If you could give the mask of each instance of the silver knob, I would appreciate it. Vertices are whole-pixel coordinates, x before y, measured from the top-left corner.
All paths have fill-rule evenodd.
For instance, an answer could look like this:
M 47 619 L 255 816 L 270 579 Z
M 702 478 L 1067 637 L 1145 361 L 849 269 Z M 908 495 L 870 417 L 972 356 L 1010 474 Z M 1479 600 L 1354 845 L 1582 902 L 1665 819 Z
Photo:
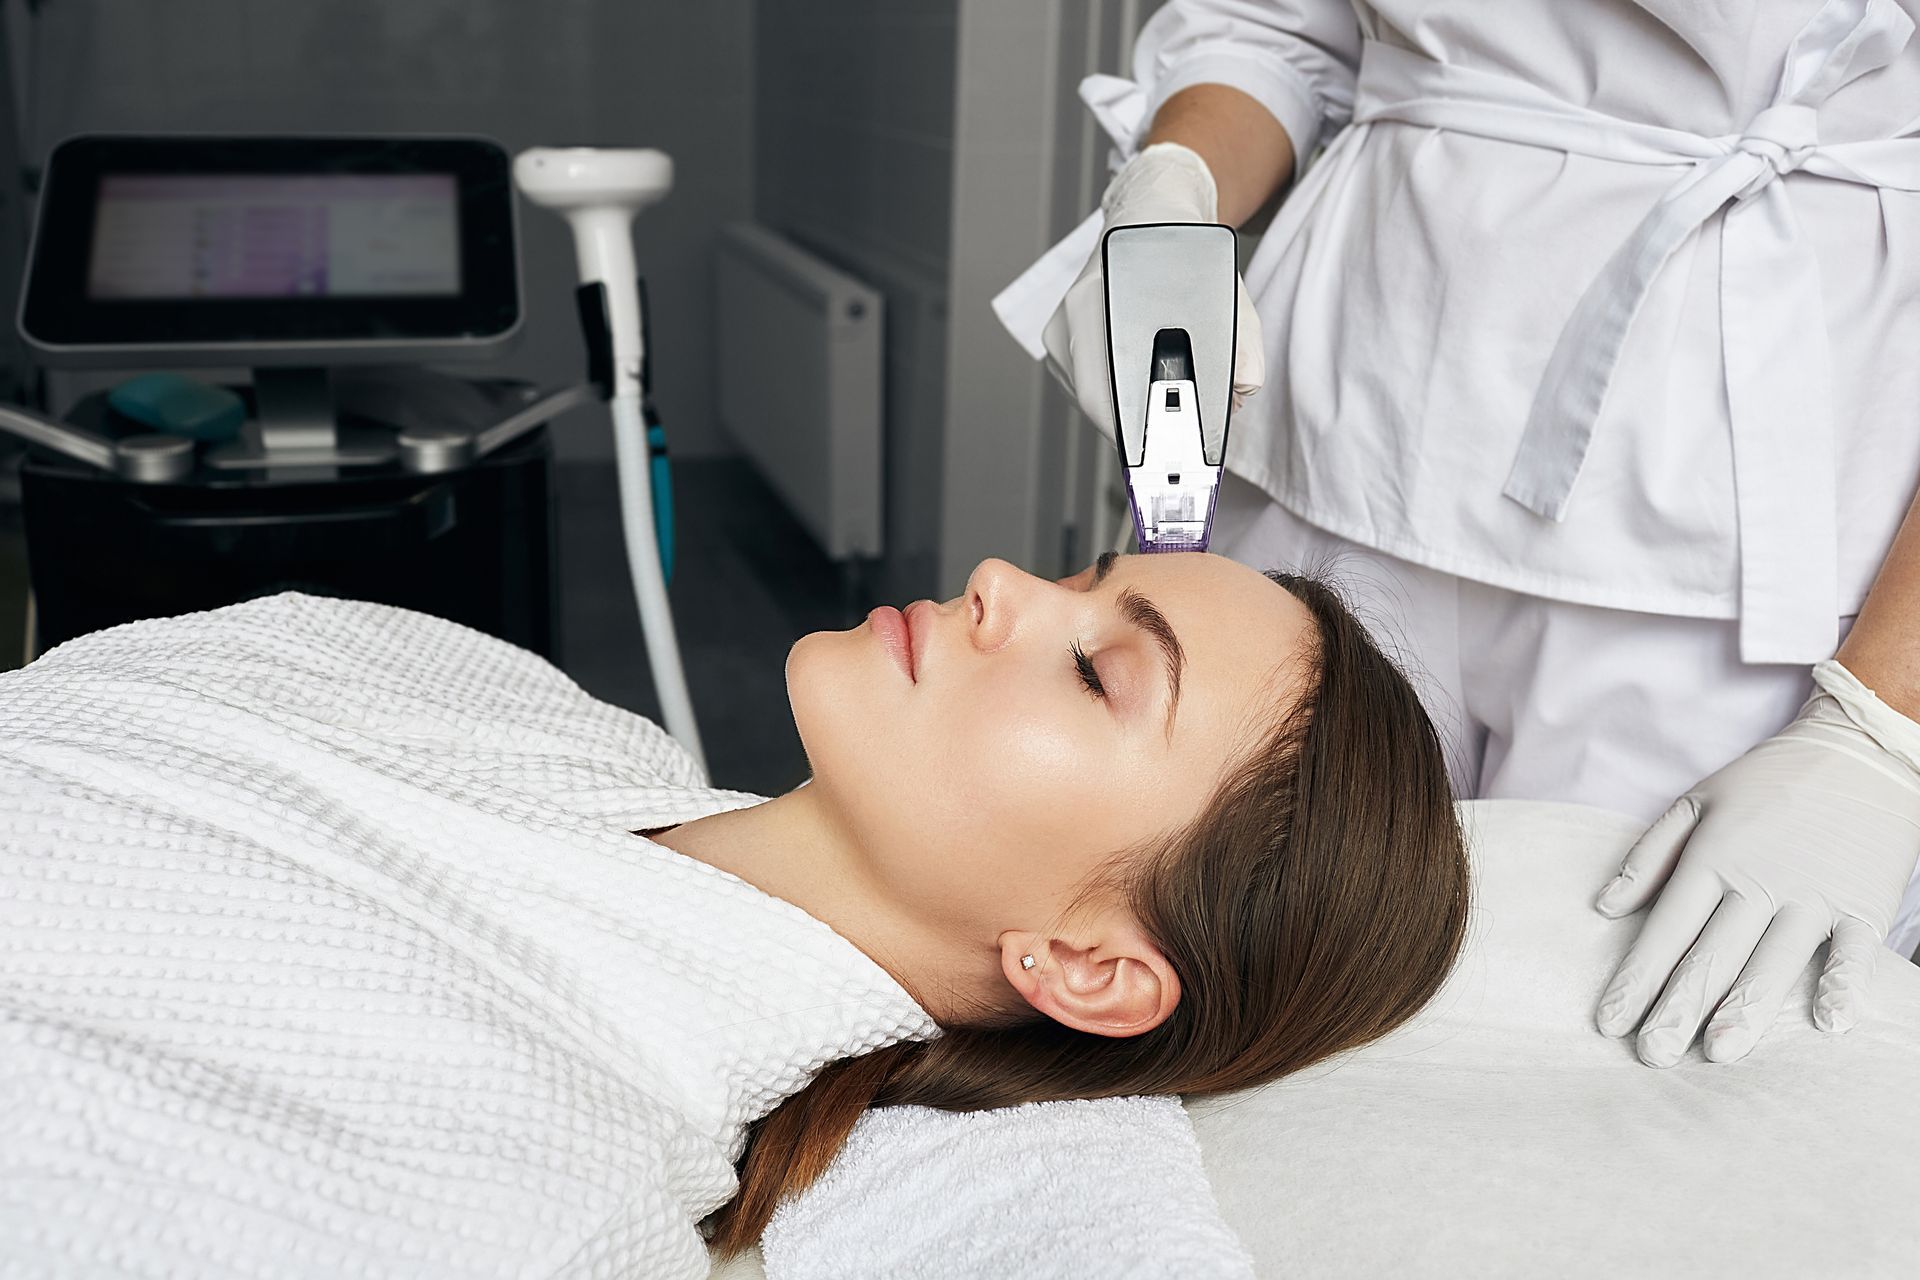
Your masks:
M 416 473 L 438 473 L 469 465 L 475 458 L 474 439 L 469 433 L 450 428 L 409 428 L 399 433 L 396 441 L 403 470 Z
M 170 434 L 149 433 L 126 437 L 115 442 L 113 448 L 114 470 L 122 477 L 131 481 L 145 483 L 164 483 L 184 479 L 194 469 L 194 441 Z

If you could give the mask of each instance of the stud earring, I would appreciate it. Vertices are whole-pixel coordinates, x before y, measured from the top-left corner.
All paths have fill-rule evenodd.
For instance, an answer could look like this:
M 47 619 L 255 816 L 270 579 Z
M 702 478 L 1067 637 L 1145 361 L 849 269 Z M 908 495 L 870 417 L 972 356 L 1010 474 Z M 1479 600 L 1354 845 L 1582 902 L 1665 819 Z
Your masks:
M 1030 954 L 1022 957 L 1022 968 L 1029 970 L 1034 967 L 1035 961 L 1033 956 Z

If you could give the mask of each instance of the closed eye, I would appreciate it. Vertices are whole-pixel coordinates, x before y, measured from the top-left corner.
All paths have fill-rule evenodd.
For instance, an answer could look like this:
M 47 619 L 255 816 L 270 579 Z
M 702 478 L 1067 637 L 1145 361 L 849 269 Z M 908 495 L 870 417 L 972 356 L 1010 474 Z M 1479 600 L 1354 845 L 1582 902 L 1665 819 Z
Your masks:
M 1120 612 L 1127 622 L 1153 638 L 1163 652 L 1169 694 L 1166 721 L 1166 733 L 1170 742 L 1180 696 L 1180 677 L 1185 664 L 1184 652 L 1172 628 L 1157 608 L 1137 591 L 1129 588 L 1120 593 L 1117 602 Z M 1096 560 L 1089 590 L 1097 588 L 1113 569 L 1119 553 L 1108 551 Z
M 1076 669 L 1085 687 L 1094 697 L 1104 699 L 1107 695 L 1093 664 L 1076 640 L 1070 647 Z

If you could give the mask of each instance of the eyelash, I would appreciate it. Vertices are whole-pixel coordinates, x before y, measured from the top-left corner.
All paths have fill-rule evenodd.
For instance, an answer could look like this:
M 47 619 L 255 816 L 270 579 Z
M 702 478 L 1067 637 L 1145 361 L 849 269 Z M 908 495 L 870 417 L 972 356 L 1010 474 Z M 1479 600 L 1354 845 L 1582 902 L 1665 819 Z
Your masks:
M 1093 664 L 1077 642 L 1071 643 L 1070 648 L 1078 674 L 1090 694 L 1097 698 L 1104 699 L 1107 695 Z

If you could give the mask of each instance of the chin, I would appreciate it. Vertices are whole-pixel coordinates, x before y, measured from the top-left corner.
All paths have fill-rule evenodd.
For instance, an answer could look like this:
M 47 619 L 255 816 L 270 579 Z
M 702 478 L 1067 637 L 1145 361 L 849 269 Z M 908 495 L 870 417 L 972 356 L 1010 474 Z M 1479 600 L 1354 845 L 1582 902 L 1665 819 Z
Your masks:
M 821 642 L 829 639 L 832 633 L 814 632 L 802 636 L 789 648 L 784 667 L 784 679 L 790 711 L 803 742 L 811 755 L 811 747 L 806 741 L 815 701 L 810 695 L 820 680 Z
M 892 827 L 910 814 L 924 837 L 924 815 L 932 798 L 924 793 L 933 775 L 928 768 L 929 743 L 921 732 L 927 708 L 913 699 L 913 687 L 868 628 L 841 632 L 816 632 L 803 637 L 791 647 L 786 666 L 788 698 L 793 718 L 816 788 L 833 797 L 843 821 L 884 846 L 902 835 Z
M 850 768 L 856 773 L 865 773 L 860 757 L 870 751 L 879 714 L 872 686 L 884 673 L 875 669 L 865 636 L 857 633 L 820 631 L 801 636 L 790 648 L 784 669 L 790 712 L 815 779 L 826 781 Z
M 784 680 L 791 702 L 796 678 L 796 671 L 804 667 L 808 660 L 807 655 L 815 640 L 824 633 L 814 632 L 800 636 L 790 647 L 784 663 Z

